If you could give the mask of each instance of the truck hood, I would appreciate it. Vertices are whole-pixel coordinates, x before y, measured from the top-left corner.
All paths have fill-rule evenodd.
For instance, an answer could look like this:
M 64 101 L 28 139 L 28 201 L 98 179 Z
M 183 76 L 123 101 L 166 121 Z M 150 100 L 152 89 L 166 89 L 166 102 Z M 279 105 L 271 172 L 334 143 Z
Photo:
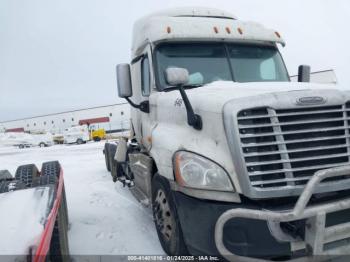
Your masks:
M 336 92 L 342 91 L 333 85 L 309 83 L 287 82 L 265 82 L 239 83 L 224 81 L 219 81 L 198 88 L 186 90 L 191 103 L 195 109 L 202 111 L 206 111 L 218 113 L 222 112 L 223 105 L 230 100 L 239 98 L 252 97 L 265 94 L 284 92 L 297 92 L 309 90 L 331 90 Z M 168 95 L 179 97 L 179 92 L 169 92 Z

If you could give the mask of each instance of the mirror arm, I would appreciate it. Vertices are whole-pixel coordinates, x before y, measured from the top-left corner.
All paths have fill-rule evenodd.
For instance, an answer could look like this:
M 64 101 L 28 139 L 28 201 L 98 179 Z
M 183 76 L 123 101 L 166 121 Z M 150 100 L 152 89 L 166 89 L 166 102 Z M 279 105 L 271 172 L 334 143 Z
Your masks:
M 129 104 L 133 107 L 138 109 L 143 112 L 148 113 L 150 112 L 149 107 L 149 101 L 144 101 L 139 104 L 140 105 L 136 104 L 130 100 L 131 99 L 127 97 L 125 98 Z
M 184 102 L 187 113 L 187 118 L 188 124 L 197 130 L 201 130 L 202 128 L 202 119 L 200 115 L 194 113 L 194 111 L 186 93 L 182 85 L 179 85 L 178 88 L 180 92 L 183 102 Z
M 126 97 L 125 98 L 130 105 L 135 108 L 139 109 L 139 105 L 136 104 L 131 101 L 130 98 Z

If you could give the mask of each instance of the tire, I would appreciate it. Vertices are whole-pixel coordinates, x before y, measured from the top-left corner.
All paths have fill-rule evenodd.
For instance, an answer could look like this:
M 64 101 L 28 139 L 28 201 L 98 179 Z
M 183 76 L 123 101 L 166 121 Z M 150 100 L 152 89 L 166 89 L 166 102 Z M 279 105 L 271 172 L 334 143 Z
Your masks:
M 166 179 L 157 174 L 156 174 L 152 180 L 152 206 L 153 216 L 159 240 L 163 249 L 167 254 L 172 256 L 183 255 L 187 255 L 188 253 L 185 242 L 183 238 L 180 222 L 178 218 L 176 207 L 172 195 L 169 183 Z
M 41 171 L 41 175 L 43 176 L 56 175 L 54 176 L 59 177 L 61 170 L 61 166 L 59 162 L 57 161 L 52 161 L 50 162 L 45 162 L 42 164 Z
M 0 193 L 4 193 L 17 190 L 24 189 L 26 188 L 26 185 L 21 181 L 17 180 L 13 180 L 11 181 L 4 181 L 0 182 Z
M 66 219 L 65 223 L 67 224 L 67 229 L 68 231 L 70 226 L 69 223 L 68 208 L 66 194 L 65 187 L 63 184 L 62 199 L 61 206 L 62 204 L 65 210 L 64 213 L 65 211 L 65 221 Z
M 93 137 L 93 141 L 97 142 L 101 141 L 101 138 L 99 137 Z
M 109 158 L 109 143 L 105 143 L 104 150 L 103 150 L 105 158 L 105 162 L 107 171 L 110 172 L 111 170 Z
M 115 144 L 109 144 L 109 150 L 108 154 L 109 164 L 111 172 L 111 175 L 114 182 L 118 181 L 117 180 L 117 163 L 115 159 L 114 158 L 116 153 L 117 147 L 117 145 Z
M 8 170 L 0 170 L 0 183 L 1 181 L 12 180 L 13 178 L 11 174 Z
M 50 162 L 44 162 L 41 168 L 41 176 L 33 180 L 33 187 L 40 186 L 51 185 L 49 184 L 53 185 L 57 183 L 61 172 L 61 166 L 59 162 L 57 161 L 54 161 Z M 67 200 L 65 187 L 63 184 L 62 196 L 62 200 L 61 205 L 63 205 L 65 210 L 66 217 L 65 218 L 67 226 L 68 224 L 68 213 Z
M 18 147 L 20 148 L 18 149 L 24 149 L 26 147 L 22 144 L 21 143 Z
M 27 187 L 31 187 L 32 182 L 34 178 L 39 176 L 39 172 L 37 168 L 34 164 L 30 164 L 28 165 L 23 165 L 18 167 L 16 171 L 15 178 L 17 180 L 19 180 L 23 182 L 26 186 Z
M 41 147 L 46 147 L 46 144 L 42 142 L 39 144 L 39 147 L 43 148 Z
M 58 179 L 55 175 L 44 175 L 46 176 L 41 176 L 34 178 L 32 183 L 31 186 L 32 187 L 44 186 L 49 185 L 55 185 L 57 183 Z
M 49 254 L 49 261 L 70 261 L 69 257 L 68 234 L 69 224 L 67 203 L 66 198 L 66 194 L 64 184 L 63 186 L 61 198 L 61 202 L 56 219 L 51 240 Z M 61 171 L 61 164 L 57 161 L 52 161 L 50 162 L 46 162 L 42 164 L 41 172 L 41 176 L 33 181 L 33 186 L 37 186 L 44 185 L 54 184 L 58 183 L 58 181 Z
M 83 144 L 85 142 L 80 138 L 78 139 L 77 139 L 76 143 L 79 145 Z
M 67 205 L 65 197 L 65 191 L 63 187 L 61 204 L 59 208 L 54 227 L 51 240 L 49 253 L 49 257 L 51 261 L 59 262 L 70 261 L 69 255 L 68 232 L 69 225 L 68 222 Z

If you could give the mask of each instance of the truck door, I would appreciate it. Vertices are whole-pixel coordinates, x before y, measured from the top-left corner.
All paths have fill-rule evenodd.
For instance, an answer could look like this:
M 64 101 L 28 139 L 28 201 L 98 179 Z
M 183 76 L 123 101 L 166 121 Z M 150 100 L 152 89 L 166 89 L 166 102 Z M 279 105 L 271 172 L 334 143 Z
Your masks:
M 132 98 L 135 103 L 139 103 L 143 101 L 148 101 L 150 95 L 152 91 L 153 82 L 153 73 L 151 69 L 152 62 L 151 61 L 152 57 L 150 48 L 148 45 L 140 57 L 136 62 L 132 64 L 133 88 L 133 96 Z M 131 115 L 132 113 L 132 122 L 136 137 L 139 142 L 149 149 L 151 144 L 151 132 L 152 127 L 150 113 L 144 113 L 137 109 L 136 110 L 132 108 Z M 150 112 L 152 109 L 150 106 Z
M 151 54 L 150 50 L 148 50 L 147 55 L 145 55 L 141 62 L 141 91 L 143 99 L 149 101 L 149 96 L 151 95 L 153 83 L 152 79 L 153 73 L 152 75 L 151 64 L 152 66 L 151 59 Z M 151 119 L 152 114 L 152 110 L 154 110 L 150 104 L 150 112 L 148 113 L 143 113 L 141 116 L 141 122 L 142 122 L 141 126 L 142 140 L 142 144 L 149 150 L 151 146 L 151 136 L 153 127 L 152 126 L 152 117 Z

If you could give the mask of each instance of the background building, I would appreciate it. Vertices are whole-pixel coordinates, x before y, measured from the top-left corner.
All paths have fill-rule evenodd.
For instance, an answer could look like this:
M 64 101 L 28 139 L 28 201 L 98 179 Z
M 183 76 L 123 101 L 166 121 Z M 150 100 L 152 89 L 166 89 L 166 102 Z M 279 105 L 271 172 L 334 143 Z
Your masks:
M 74 126 L 86 124 L 90 125 L 94 125 L 98 128 L 104 128 L 109 133 L 116 132 L 129 129 L 130 123 L 130 108 L 128 103 L 123 103 L 119 104 L 115 104 L 106 106 L 96 107 L 78 110 L 64 112 L 20 119 L 3 122 L 0 122 L 0 131 L 15 132 L 41 132 L 43 131 L 55 133 L 62 133 L 64 129 Z

